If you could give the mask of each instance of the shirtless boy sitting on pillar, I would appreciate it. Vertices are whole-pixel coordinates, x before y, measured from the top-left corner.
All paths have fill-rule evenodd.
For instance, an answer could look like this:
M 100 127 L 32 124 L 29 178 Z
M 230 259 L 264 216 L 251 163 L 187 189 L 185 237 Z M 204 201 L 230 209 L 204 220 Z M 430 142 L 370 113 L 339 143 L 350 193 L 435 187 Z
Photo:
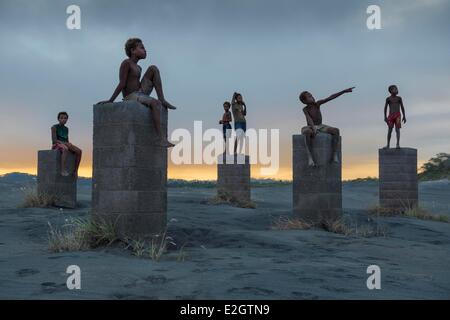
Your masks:
M 110 99 L 99 103 L 112 103 L 122 91 L 123 100 L 134 100 L 139 102 L 150 108 L 155 128 L 160 138 L 161 147 L 172 147 L 175 145 L 168 141 L 166 136 L 162 133 L 161 126 L 160 108 L 163 106 L 168 109 L 177 109 L 166 100 L 165 101 L 159 69 L 155 65 L 151 65 L 145 73 L 141 82 L 141 67 L 137 64 L 139 60 L 146 58 L 147 54 L 146 50 L 141 40 L 137 38 L 129 38 L 125 45 L 125 50 L 126 54 L 129 58 L 124 60 L 120 66 L 119 77 L 120 81 Z M 155 86 L 158 99 L 149 96 Z
M 338 128 L 331 127 L 322 123 L 322 116 L 320 108 L 321 105 L 342 95 L 342 94 L 352 92 L 354 86 L 334 94 L 324 99 L 316 101 L 310 92 L 306 91 L 302 92 L 299 97 L 300 101 L 306 105 L 303 109 L 307 122 L 307 126 L 303 127 L 301 131 L 305 138 L 306 147 L 308 158 L 308 162 L 309 166 L 316 166 L 312 151 L 312 140 L 318 132 L 328 133 L 332 135 L 332 144 L 333 152 L 331 162 L 339 163 L 337 148 L 338 146 L 340 133 Z

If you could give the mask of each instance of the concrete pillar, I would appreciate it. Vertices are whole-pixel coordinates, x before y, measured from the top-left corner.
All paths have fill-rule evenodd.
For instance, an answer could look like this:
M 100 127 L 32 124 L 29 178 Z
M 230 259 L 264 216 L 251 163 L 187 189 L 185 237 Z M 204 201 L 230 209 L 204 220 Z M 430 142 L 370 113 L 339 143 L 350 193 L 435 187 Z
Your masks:
M 218 173 L 217 188 L 218 196 L 225 195 L 231 196 L 240 201 L 251 201 L 250 174 L 250 163 L 249 156 L 239 155 L 226 155 L 224 158 L 223 154 L 218 156 Z
M 57 150 L 38 150 L 38 164 L 37 191 L 38 195 L 42 196 L 46 195 L 54 198 L 54 205 L 57 206 L 69 208 L 75 208 L 77 199 L 77 179 L 74 175 L 64 176 L 61 175 L 61 152 Z M 74 171 L 76 156 L 69 152 L 66 162 L 66 169 L 70 174 Z
M 401 211 L 418 205 L 418 188 L 417 165 L 417 149 L 409 148 L 401 148 L 399 149 L 393 148 L 391 149 L 379 149 L 379 202 L 381 207 L 396 209 Z
M 167 148 L 157 145 L 158 139 L 149 108 L 135 101 L 123 101 L 125 102 L 101 104 L 94 105 L 93 148 L 92 213 L 94 218 L 99 217 L 115 223 L 116 230 L 121 237 L 146 238 L 163 232 L 166 226 L 167 216 Z M 161 108 L 161 124 L 163 132 L 167 133 L 167 109 Z
M 293 209 L 294 215 L 302 220 L 314 223 L 320 223 L 326 220 L 335 220 L 341 217 L 342 213 L 342 198 L 341 163 L 338 164 L 330 163 L 332 155 L 332 139 L 331 135 L 319 132 L 313 140 L 313 152 L 317 166 L 313 167 L 308 166 L 308 160 L 304 135 L 293 135 Z M 341 142 L 339 142 L 338 149 L 339 158 L 342 162 L 341 149 Z

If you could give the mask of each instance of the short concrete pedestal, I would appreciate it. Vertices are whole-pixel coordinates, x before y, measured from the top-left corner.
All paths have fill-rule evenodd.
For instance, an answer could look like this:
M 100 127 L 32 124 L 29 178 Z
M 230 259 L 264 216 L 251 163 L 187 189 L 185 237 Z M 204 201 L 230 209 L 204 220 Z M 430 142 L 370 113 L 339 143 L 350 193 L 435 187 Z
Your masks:
M 418 205 L 418 188 L 417 165 L 417 149 L 409 148 L 401 148 L 397 149 L 394 148 L 390 149 L 379 149 L 379 203 L 381 207 L 403 211 L 408 208 L 414 207 Z
M 72 173 L 74 170 L 76 157 L 73 153 L 68 153 L 66 161 L 66 170 L 71 174 L 68 176 L 61 176 L 61 152 L 57 150 L 40 150 L 38 153 L 38 160 L 37 191 L 38 195 L 50 197 L 54 199 L 54 205 L 57 206 L 69 208 L 75 208 L 77 200 L 77 178 Z
M 249 156 L 239 155 L 226 155 L 225 158 L 222 153 L 218 158 L 218 173 L 217 188 L 218 196 L 228 196 L 240 201 L 251 201 L 250 174 L 250 165 Z
M 323 133 L 318 133 L 313 140 L 313 154 L 316 161 L 316 167 L 308 166 L 308 159 L 305 138 L 303 135 L 293 135 L 293 211 L 295 216 L 304 221 L 317 224 L 327 221 L 338 220 L 342 214 L 342 193 L 341 170 L 341 163 L 337 164 L 330 162 L 332 155 L 332 139 L 331 135 Z M 341 152 L 341 144 L 339 141 L 338 152 L 340 161 L 342 161 Z
M 92 212 L 93 218 L 100 218 L 114 223 L 119 236 L 134 238 L 147 238 L 163 232 L 166 226 L 167 216 L 167 148 L 158 145 L 159 140 L 151 116 L 151 111 L 143 105 L 134 101 L 123 101 L 125 102 L 101 104 L 94 105 L 93 150 Z M 167 109 L 161 108 L 161 124 L 163 132 L 167 133 Z

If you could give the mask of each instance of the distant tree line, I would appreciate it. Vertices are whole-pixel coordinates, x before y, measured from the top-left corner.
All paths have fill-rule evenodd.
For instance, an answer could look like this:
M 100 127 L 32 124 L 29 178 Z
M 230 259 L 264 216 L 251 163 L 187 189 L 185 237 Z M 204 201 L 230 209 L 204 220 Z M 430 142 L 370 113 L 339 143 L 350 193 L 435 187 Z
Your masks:
M 450 153 L 439 153 L 434 157 L 432 158 L 422 166 L 420 172 L 418 176 L 420 180 L 433 180 L 446 179 L 450 179 Z

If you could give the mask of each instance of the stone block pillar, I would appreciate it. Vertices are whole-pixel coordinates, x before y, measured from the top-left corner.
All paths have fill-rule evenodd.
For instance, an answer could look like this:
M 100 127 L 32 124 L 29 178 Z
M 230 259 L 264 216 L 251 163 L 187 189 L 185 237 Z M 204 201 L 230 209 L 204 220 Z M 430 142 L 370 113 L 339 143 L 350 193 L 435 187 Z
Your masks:
M 92 213 L 94 218 L 102 218 L 115 224 L 116 230 L 121 237 L 146 238 L 162 233 L 166 227 L 167 215 L 167 148 L 158 145 L 158 137 L 151 116 L 151 111 L 143 105 L 134 101 L 123 101 L 125 102 L 101 104 L 94 105 L 93 148 Z M 161 124 L 163 132 L 167 133 L 167 109 L 161 108 Z
M 39 196 L 49 196 L 54 198 L 54 205 L 59 207 L 74 208 L 76 207 L 77 195 L 77 179 L 74 175 L 64 176 L 61 175 L 61 152 L 57 150 L 40 150 L 38 153 L 38 159 L 37 192 Z M 76 158 L 74 154 L 68 153 L 66 161 L 66 168 L 69 173 L 74 172 Z
M 418 187 L 417 164 L 417 149 L 409 148 L 401 148 L 399 149 L 393 148 L 391 149 L 379 149 L 379 202 L 381 207 L 393 209 L 402 211 L 418 205 Z
M 250 163 L 249 156 L 239 155 L 226 155 L 225 158 L 223 154 L 218 156 L 218 173 L 217 188 L 218 196 L 226 195 L 234 198 L 239 201 L 251 201 L 250 174 L 251 176 L 250 167 Z
M 308 166 L 308 160 L 304 135 L 293 135 L 293 211 L 295 216 L 302 220 L 313 223 L 320 223 L 324 221 L 335 220 L 340 218 L 342 214 L 342 195 L 341 164 L 330 163 L 332 156 L 332 139 L 331 135 L 319 132 L 313 140 L 313 152 L 317 167 L 312 167 Z M 339 142 L 338 149 L 339 158 L 342 163 L 341 148 L 341 142 Z

